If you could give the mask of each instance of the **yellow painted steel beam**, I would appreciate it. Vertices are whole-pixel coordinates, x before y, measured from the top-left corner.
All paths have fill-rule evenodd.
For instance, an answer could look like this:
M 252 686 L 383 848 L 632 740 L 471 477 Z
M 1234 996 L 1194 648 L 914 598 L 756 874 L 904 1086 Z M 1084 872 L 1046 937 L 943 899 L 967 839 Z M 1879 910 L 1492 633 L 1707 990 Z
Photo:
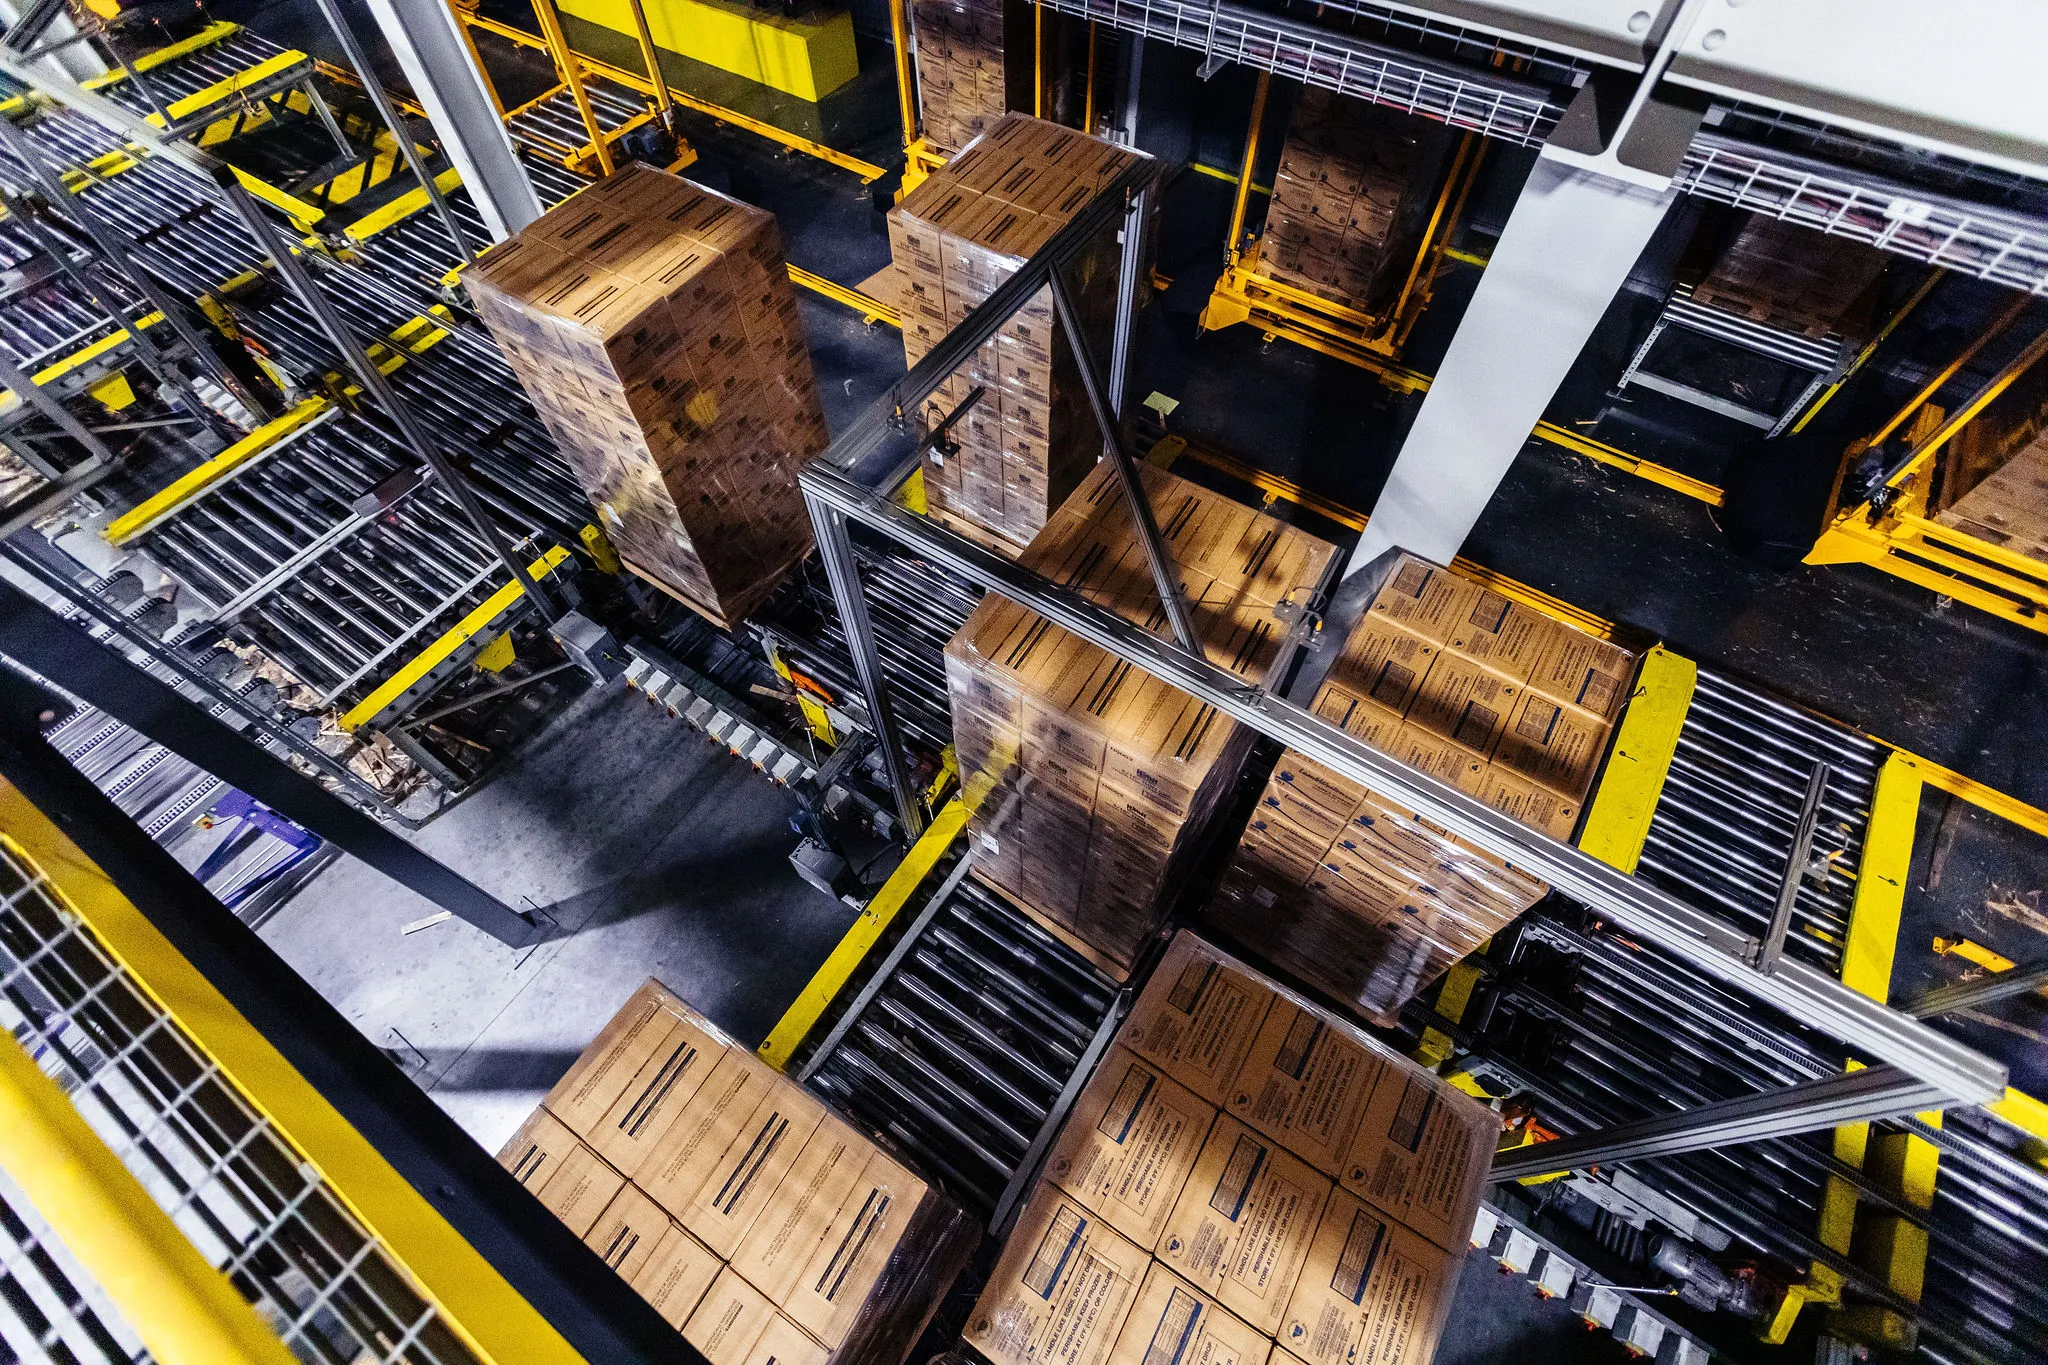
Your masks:
M 964 828 L 969 811 L 957 798 L 939 811 L 930 824 L 758 1048 L 759 1057 L 779 1070 L 784 1068 L 916 890 Z
M 291 1365 L 295 1358 L 222 1272 L 211 1266 L 78 1112 L 60 1086 L 40 1070 L 18 1041 L 0 1041 L 0 1164 L 141 1339 L 153 1358 L 168 1365 Z
M 291 434 L 333 409 L 329 399 L 318 396 L 306 399 L 280 417 L 270 421 L 110 522 L 103 533 L 109 544 L 119 547 L 143 534 Z
M 189 37 L 152 50 L 134 58 L 129 64 L 137 73 L 146 73 L 204 48 L 218 44 L 242 30 L 240 23 L 215 20 Z M 80 83 L 88 90 L 103 90 L 127 81 L 128 75 L 126 69 L 116 69 L 86 79 Z
M 428 207 L 430 200 L 424 187 L 417 185 L 364 217 L 348 225 L 343 234 L 357 242 L 366 241 Z M 451 168 L 435 176 L 436 187 L 445 195 L 461 186 L 460 172 Z
M 1993 974 L 2011 970 L 2016 965 L 2013 960 L 1967 938 L 1935 936 L 1932 941 L 1932 949 L 1939 955 L 1960 957 L 1966 962 Z
M 1895 751 L 1882 764 L 1874 790 L 1843 954 L 1840 979 L 1853 989 L 1880 1002 L 1888 998 L 1924 777 L 1919 761 Z
M 855 289 L 841 284 L 792 264 L 786 266 L 790 279 L 801 287 L 811 290 L 860 314 L 864 323 L 882 322 L 892 327 L 901 328 L 900 310 Z
M 1223 169 L 1198 162 L 1190 162 L 1187 167 L 1196 173 L 1233 184 L 1238 182 L 1239 176 Z M 1254 182 L 1249 185 L 1249 192 L 1269 196 L 1273 193 L 1272 187 Z
M 111 954 L 255 1109 L 299 1150 L 334 1194 L 420 1287 L 447 1325 L 488 1365 L 585 1365 L 583 1358 L 495 1269 L 383 1156 L 160 932 L 58 828 L 12 786 L 0 781 L 0 830 L 41 866 L 55 887 Z M 197 1365 L 237 1361 L 237 1357 L 182 1357 Z
M 129 339 L 129 333 L 124 327 L 78 350 L 37 372 L 31 377 L 36 387 L 42 388 L 73 373 L 116 349 Z M 22 400 L 10 390 L 0 389 L 0 415 L 12 411 Z M 138 326 L 145 329 L 164 321 L 161 313 L 151 312 L 138 319 Z
M 1887 511 L 1873 523 L 1870 509 L 1862 507 L 1841 514 L 1822 535 L 1803 562 L 1818 565 L 1861 563 L 2034 631 L 2048 633 L 2048 566 L 1963 532 L 1914 515 Z
M 1578 841 L 1581 850 L 1624 872 L 1634 874 L 1697 682 L 1697 665 L 1659 645 L 1647 653 Z
M 374 718 L 469 640 L 488 629 L 491 623 L 524 595 L 524 588 L 515 581 L 501 587 L 453 627 L 372 692 L 367 698 L 340 718 L 339 727 L 350 732 Z M 568 550 L 557 545 L 529 565 L 529 574 L 536 582 L 547 577 L 571 556 Z
M 726 108 L 669 84 L 667 93 L 676 104 L 855 173 L 865 184 L 888 174 L 887 169 L 735 110 Z M 546 51 L 548 46 L 542 37 L 494 19 L 457 10 L 457 15 L 468 27 L 495 35 L 520 45 Z M 579 52 L 575 56 L 583 69 L 610 82 L 652 96 L 655 86 L 646 76 L 597 60 Z
M 287 49 L 166 105 L 164 113 L 150 113 L 144 121 L 160 129 L 218 105 L 233 101 L 244 89 L 303 65 L 311 72 L 310 58 L 304 52 Z

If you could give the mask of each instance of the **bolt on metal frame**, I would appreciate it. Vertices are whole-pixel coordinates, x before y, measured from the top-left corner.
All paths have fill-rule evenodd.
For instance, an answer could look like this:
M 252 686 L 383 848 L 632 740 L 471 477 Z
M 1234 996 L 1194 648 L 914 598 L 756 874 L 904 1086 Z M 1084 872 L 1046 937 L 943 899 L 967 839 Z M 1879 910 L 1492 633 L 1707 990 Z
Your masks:
M 1712 1107 L 1664 1121 L 1677 1136 L 1638 1132 L 1633 1124 L 1608 1136 L 1631 1150 L 1640 1142 L 1728 1142 L 1942 1105 L 1987 1103 L 2003 1096 L 2007 1071 L 2001 1064 L 1843 985 L 1826 972 L 1797 960 L 1780 959 L 1769 974 L 1756 969 L 1754 940 L 1717 919 L 1570 846 L 1544 835 L 1338 730 L 1302 707 L 1214 665 L 1201 654 L 1165 640 L 892 501 L 890 494 L 916 465 L 916 441 L 904 433 L 905 418 L 1114 217 L 1151 172 L 1143 162 L 1123 174 L 964 320 L 799 476 L 825 562 L 851 563 L 848 524 L 857 523 L 980 586 L 1039 612 L 1054 624 L 1179 688 L 1231 718 L 1429 818 L 1456 835 L 1550 883 L 1631 935 L 1672 954 L 1705 976 L 1843 1042 L 1878 1074 L 1865 1080 L 1794 1087 L 1746 1099 L 1737 1111 Z M 868 631 L 849 629 L 864 692 L 886 753 L 901 748 Z M 833 593 L 843 619 L 864 620 L 857 578 L 834 574 Z M 1594 1134 L 1582 1162 L 1610 1159 Z M 907 785 L 896 792 L 900 806 L 916 802 Z M 1127 271 L 1119 287 L 1132 291 L 1135 274 Z

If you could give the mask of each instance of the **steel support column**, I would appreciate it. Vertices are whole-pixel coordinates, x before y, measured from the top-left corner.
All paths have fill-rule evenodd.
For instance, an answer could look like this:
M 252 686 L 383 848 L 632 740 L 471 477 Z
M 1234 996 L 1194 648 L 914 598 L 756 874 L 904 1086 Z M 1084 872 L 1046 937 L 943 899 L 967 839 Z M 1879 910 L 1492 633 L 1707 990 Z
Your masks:
M 897 809 L 898 816 L 910 840 L 923 833 L 926 822 L 919 792 L 914 787 L 905 761 L 901 729 L 897 722 L 880 665 L 874 631 L 866 607 L 845 517 L 819 501 L 806 497 L 818 549 L 836 603 L 841 607 L 841 623 Z
M 494 897 L 228 727 L 154 677 L 142 671 L 10 585 L 0 584 L 0 654 L 23 670 L 46 679 L 257 800 L 458 917 L 515 948 L 539 941 L 545 928 Z
M 1489 1179 L 1497 1183 L 1794 1135 L 1852 1122 L 1877 1120 L 1941 1107 L 1946 1102 L 1942 1090 L 1890 1067 L 1881 1065 L 1503 1152 L 1494 1162 Z
M 1668 186 L 1660 190 L 1568 164 L 1546 148 L 1530 174 L 1391 472 L 1350 563 L 1353 570 L 1398 547 L 1444 564 L 1453 559 L 1678 194 Z
M 540 216 L 543 208 L 506 130 L 485 75 L 473 61 L 471 50 L 446 0 L 369 0 L 371 12 L 428 116 L 450 161 L 454 164 L 494 240 L 502 241 Z

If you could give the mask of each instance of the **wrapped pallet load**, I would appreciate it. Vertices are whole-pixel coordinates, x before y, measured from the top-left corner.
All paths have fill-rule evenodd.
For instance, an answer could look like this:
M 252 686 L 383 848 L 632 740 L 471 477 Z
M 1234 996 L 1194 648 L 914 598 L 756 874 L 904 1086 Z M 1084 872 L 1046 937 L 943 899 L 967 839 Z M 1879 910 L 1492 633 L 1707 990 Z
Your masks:
M 998 121 L 1007 109 L 1003 6 L 999 0 L 914 0 L 915 48 L 920 112 L 924 139 L 936 152 L 946 156 L 963 148 Z
M 1015 114 L 1004 117 L 889 213 L 892 256 L 900 279 L 906 361 L 912 366 L 1140 155 L 1047 122 Z M 1013 556 L 1031 540 L 1100 456 L 1102 445 L 1068 339 L 1055 321 L 1050 289 L 1042 289 L 930 397 L 925 417 L 934 425 L 980 389 L 980 395 L 949 431 L 955 450 L 928 449 L 922 472 L 930 514 L 965 534 Z M 1115 307 L 1119 260 L 1114 224 L 1106 226 L 1088 252 L 1064 267 L 1098 363 L 1106 361 Z
M 2048 363 L 2036 362 L 1953 436 L 1942 452 L 1936 505 L 1938 521 L 2008 551 L 2048 562 Z
M 1419 239 L 1445 141 L 1442 127 L 1415 116 L 1307 86 L 1298 93 L 1279 162 L 1260 255 L 1260 273 L 1350 309 L 1376 314 L 1392 304 Z
M 1634 675 L 1635 654 L 1500 595 L 1475 580 L 1404 555 L 1350 635 L 1311 702 L 1315 713 L 1357 738 L 1557 839 L 1570 838 Z M 1403 1003 L 1547 893 L 1545 883 L 1454 837 L 1412 811 L 1289 749 L 1279 759 L 1208 912 L 1212 922 L 1264 956 L 1382 1022 L 1390 1022 Z
M 973 872 L 1117 978 L 1127 976 L 1198 851 L 1210 815 L 1241 765 L 1250 737 L 1226 716 L 1017 605 L 991 593 L 947 644 L 946 669 L 959 766 L 972 817 Z M 1317 590 L 1336 553 L 1330 544 L 1147 465 L 1140 473 L 1208 658 L 1250 681 L 1262 682 L 1289 628 L 1275 608 L 1302 604 Z M 1023 553 L 1021 563 L 1164 638 L 1171 636 L 1120 482 L 1107 461 L 1096 468 Z
M 723 627 L 744 619 L 810 551 L 810 526 L 795 476 L 829 441 L 773 215 L 637 163 L 577 194 L 480 258 L 464 277 L 470 296 L 596 509 L 598 522 L 628 568 Z
M 1185 931 L 1170 945 L 1048 1151 L 1040 1178 L 969 1321 L 965 1340 L 996 1365 L 1427 1365 L 1440 1338 L 1500 1132 L 1499 1115 L 1327 1010 L 1295 994 Z
M 1834 334 L 1861 337 L 1869 332 L 1872 290 L 1887 261 L 1883 250 L 1762 215 L 1750 215 L 1694 290 L 1693 301 L 1785 330 L 1819 338 Z
M 633 995 L 498 1155 L 501 1163 L 714 1365 L 899 1365 L 979 1240 L 979 1229 L 953 1202 L 652 979 Z

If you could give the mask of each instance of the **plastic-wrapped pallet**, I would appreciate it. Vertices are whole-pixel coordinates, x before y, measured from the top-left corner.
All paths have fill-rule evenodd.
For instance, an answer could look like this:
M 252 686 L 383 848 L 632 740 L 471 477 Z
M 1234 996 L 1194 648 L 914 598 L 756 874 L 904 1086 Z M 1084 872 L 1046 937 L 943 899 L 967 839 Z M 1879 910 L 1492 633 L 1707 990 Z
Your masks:
M 574 196 L 480 258 L 464 276 L 471 298 L 595 507 L 604 531 L 629 568 L 723 627 L 738 623 L 772 592 L 811 549 L 810 523 L 795 478 L 829 440 L 773 216 L 658 170 L 634 164 Z
M 499 1154 L 499 1160 L 715 1365 L 899 1365 L 979 1240 L 979 1229 L 953 1202 L 826 1110 L 820 1102 L 725 1035 L 652 979 L 635 993 Z
M 1860 335 L 1867 330 L 1867 318 L 1854 315 L 1886 265 L 1886 254 L 1879 249 L 1761 215 L 1751 215 L 1691 296 L 1697 302 L 1788 330 L 1819 338 L 1833 332 Z
M 1635 655 L 1504 597 L 1448 569 L 1405 555 L 1355 627 L 1312 702 L 1315 712 L 1365 742 L 1557 838 L 1570 837 L 1633 675 Z M 1547 886 L 1347 778 L 1290 750 L 1279 760 L 1208 912 L 1210 920 L 1265 956 L 1382 1022 L 1390 1022 L 1402 1004 L 1546 894 Z
M 1408 264 L 1405 248 L 1418 237 L 1435 168 L 1445 143 L 1442 128 L 1423 119 L 1308 86 L 1298 93 L 1275 179 L 1260 256 L 1260 271 L 1276 279 L 1358 311 L 1375 312 L 1389 305 Z
M 1240 769 L 1250 734 L 1204 704 L 1053 625 L 1034 612 L 991 594 L 946 646 L 948 689 L 963 787 L 973 811 L 974 872 L 1118 979 L 1127 975 L 1189 867 L 1214 807 Z M 1289 626 L 1274 614 L 1280 603 L 1301 604 L 1319 585 L 1335 554 L 1334 546 L 1147 465 L 1142 479 L 1210 659 L 1248 679 L 1262 680 Z M 1164 638 L 1170 635 L 1122 489 L 1109 463 L 1096 468 L 1023 554 L 1021 562 Z
M 2039 560 L 2048 560 L 2048 364 L 2036 363 L 1952 437 L 1940 455 L 1938 521 L 2010 551 Z
M 915 49 L 922 130 L 926 142 L 945 155 L 962 148 L 998 121 L 1007 109 L 1003 6 L 999 0 L 914 0 Z
M 997 1365 L 1142 1365 L 1143 1361 L 1186 1360 L 1222 1365 L 1426 1365 L 1441 1334 L 1500 1130 L 1498 1115 L 1336 1016 L 1185 931 L 1167 949 L 1103 1061 L 1081 1091 L 969 1323 L 965 1340 Z
M 893 258 L 899 273 L 906 359 L 912 366 L 1140 155 L 1042 120 L 1012 113 L 904 199 L 888 216 Z M 933 516 L 985 543 L 1013 555 L 1037 533 L 1101 455 L 1101 440 L 1066 336 L 1055 320 L 1050 289 L 1042 289 L 932 395 L 926 416 L 933 423 L 960 406 L 978 386 L 983 394 L 950 431 L 957 451 L 928 450 L 923 470 L 927 505 Z M 1065 267 L 1093 352 L 1106 362 L 1120 265 L 1114 225 L 1106 227 L 1091 249 Z

